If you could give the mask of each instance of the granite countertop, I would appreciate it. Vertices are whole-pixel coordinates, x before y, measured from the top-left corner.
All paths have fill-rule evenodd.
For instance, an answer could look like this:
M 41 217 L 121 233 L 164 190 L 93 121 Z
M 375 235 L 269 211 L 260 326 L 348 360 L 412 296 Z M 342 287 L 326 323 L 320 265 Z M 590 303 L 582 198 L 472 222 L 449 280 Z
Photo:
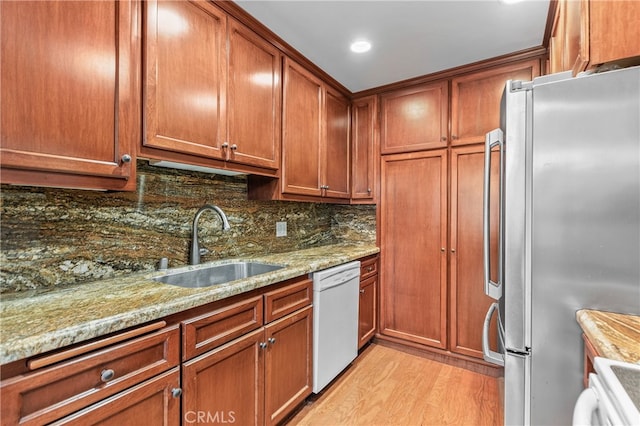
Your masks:
M 584 309 L 577 312 L 576 317 L 579 324 L 599 355 L 603 357 L 615 360 L 632 363 L 640 363 L 640 316 L 615 313 L 593 310 Z
M 338 244 L 284 253 L 229 259 L 186 268 L 198 268 L 206 265 L 226 263 L 236 260 L 255 261 L 284 265 L 283 269 L 212 287 L 191 289 L 159 283 L 151 280 L 154 276 L 164 275 L 162 271 L 150 272 L 47 291 L 18 293 L 3 297 L 0 306 L 0 365 L 39 354 L 161 318 L 212 302 L 340 264 L 378 253 L 378 247 L 370 244 Z

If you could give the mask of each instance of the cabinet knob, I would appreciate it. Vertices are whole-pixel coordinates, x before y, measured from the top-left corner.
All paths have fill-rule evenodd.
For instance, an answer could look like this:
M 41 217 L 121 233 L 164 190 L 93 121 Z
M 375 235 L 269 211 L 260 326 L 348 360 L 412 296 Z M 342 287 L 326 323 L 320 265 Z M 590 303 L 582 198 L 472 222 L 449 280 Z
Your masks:
M 271 345 L 275 344 L 276 340 L 274 337 L 270 337 L 269 339 L 268 337 L 268 343 L 273 344 Z
M 173 388 L 171 392 L 172 396 L 172 397 L 177 398 L 181 396 L 182 394 L 182 389 L 180 388 Z
M 101 372 L 101 381 L 105 383 L 110 381 L 111 380 L 115 377 L 115 372 L 111 369 L 106 369 Z
M 229 147 L 229 143 L 228 142 L 224 142 L 221 144 L 221 148 L 225 149 Z
M 455 253 L 456 251 L 453 247 L 451 250 L 452 253 Z
M 365 289 L 361 289 L 358 291 L 362 294 L 366 293 L 365 292 Z
M 121 158 L 121 162 L 124 163 L 130 163 L 132 159 L 132 157 L 128 154 L 124 154 Z
M 441 249 L 441 253 L 442 251 L 444 253 L 446 250 L 443 246 Z
M 442 136 L 441 139 L 441 141 L 445 142 L 447 141 L 447 137 L 446 136 Z
M 370 267 L 367 267 L 367 272 L 371 272 L 373 271 L 373 267 L 372 266 L 368 266 Z
M 267 347 L 268 346 L 266 342 L 261 342 L 260 341 L 259 346 L 262 349 L 266 349 Z
M 372 192 L 371 188 L 367 188 L 367 192 L 370 193 Z
M 452 139 L 455 140 L 459 139 L 458 138 L 458 136 L 456 135 L 452 135 Z
M 235 144 L 233 144 L 230 146 L 231 150 L 235 150 L 233 151 L 237 150 L 238 147 L 237 144 L 233 143 Z

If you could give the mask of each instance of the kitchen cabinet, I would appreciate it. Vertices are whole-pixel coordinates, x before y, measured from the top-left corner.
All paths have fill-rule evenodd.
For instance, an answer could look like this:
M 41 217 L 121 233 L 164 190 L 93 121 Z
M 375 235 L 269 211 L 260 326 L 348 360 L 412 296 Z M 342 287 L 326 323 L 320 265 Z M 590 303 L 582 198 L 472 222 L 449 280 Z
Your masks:
M 280 180 L 257 176 L 249 176 L 248 194 L 251 199 L 309 201 L 349 203 L 350 194 L 350 102 L 345 96 L 330 87 L 305 68 L 289 58 L 284 57 L 283 67 L 282 159 L 281 176 Z
M 178 389 L 180 389 L 180 369 L 176 367 L 171 370 L 103 401 L 53 423 L 51 425 L 78 425 L 82 426 L 90 424 L 110 425 L 117 426 L 131 423 L 132 419 L 144 419 L 144 423 L 151 425 L 174 426 L 180 425 L 180 401 Z
M 574 77 L 579 72 L 596 68 L 602 64 L 615 63 L 623 63 L 628 60 L 636 64 L 640 55 L 640 45 L 638 41 L 640 37 L 640 3 L 632 1 L 573 0 L 559 0 L 556 5 L 553 25 L 549 45 L 549 69 L 550 73 L 572 70 Z
M 382 156 L 381 220 L 381 302 L 381 335 L 438 349 L 447 354 L 457 354 L 482 360 L 482 324 L 491 299 L 484 294 L 482 251 L 484 145 L 451 148 L 451 164 L 449 169 L 447 149 Z M 492 226 L 492 245 L 497 246 L 496 226 Z M 493 206 L 492 225 L 496 223 L 497 206 Z M 492 163 L 495 175 L 499 163 L 497 157 Z M 496 335 L 491 335 L 494 347 L 496 343 Z M 499 182 L 496 176 L 491 182 Z M 446 205 L 448 197 L 452 204 Z
M 484 294 L 483 275 L 483 185 L 484 163 L 484 145 L 452 148 L 450 198 L 451 202 L 450 213 L 449 264 L 450 278 L 449 287 L 450 313 L 449 322 L 450 350 L 456 353 L 482 359 L 482 326 L 486 312 L 493 300 Z M 490 222 L 491 236 L 490 242 L 492 253 L 496 253 L 498 244 L 497 231 L 498 170 L 499 160 L 498 153 L 494 151 L 492 162 L 492 201 Z M 497 328 L 494 323 L 489 329 L 493 332 L 490 336 L 493 350 L 497 350 L 497 337 L 495 332 Z M 493 272 L 497 271 L 497 257 L 493 256 L 492 277 L 497 276 Z
M 175 325 L 116 344 L 102 347 L 100 340 L 54 354 L 50 365 L 34 368 L 42 361 L 36 358 L 28 363 L 33 369 L 0 382 L 2 417 L 3 424 L 41 424 L 56 421 L 79 410 L 83 410 L 80 415 L 67 418 L 63 423 L 73 420 L 82 423 L 84 419 L 104 420 L 114 422 L 122 413 L 144 411 L 148 412 L 145 418 L 162 416 L 170 424 L 178 424 L 181 418 L 175 408 L 179 406 L 179 383 L 176 379 L 177 369 L 166 372 L 179 364 L 179 328 Z M 107 343 L 113 340 L 112 336 L 102 339 Z M 93 346 L 101 349 L 90 350 Z
M 447 344 L 447 179 L 447 150 L 435 150 L 383 156 L 381 166 L 381 196 L 380 219 L 381 261 L 380 284 L 380 334 L 420 344 L 445 349 Z
M 360 284 L 359 311 L 359 327 L 358 338 L 359 342 L 358 347 L 361 348 L 373 338 L 377 329 L 377 298 L 378 276 L 378 255 L 361 259 Z
M 185 419 L 193 413 L 204 412 L 211 417 L 209 421 L 244 424 L 276 424 L 282 420 L 311 393 L 312 362 L 312 281 L 305 277 L 287 281 L 278 288 L 256 296 L 252 296 L 221 307 L 212 312 L 182 321 L 183 327 L 183 357 L 182 380 L 184 389 L 183 396 L 183 415 Z
M 277 49 L 211 3 L 202 1 L 145 1 L 146 20 L 145 24 L 145 134 L 140 150 L 140 157 L 267 174 L 275 174 L 279 166 L 280 124 L 280 78 L 281 56 Z M 254 166 L 256 169 L 246 169 L 243 165 Z
M 110 190 L 135 190 L 135 154 L 140 132 L 139 107 L 139 72 L 140 38 L 138 32 L 141 6 L 135 1 L 109 2 L 82 2 L 49 1 L 45 2 L 0 2 L 0 38 L 2 45 L 0 64 L 0 111 L 0 159 L 2 183 Z
M 345 97 L 329 88 L 318 78 L 303 67 L 286 57 L 284 63 L 283 133 L 282 149 L 283 159 L 282 180 L 282 193 L 320 197 L 349 198 L 349 102 Z
M 385 93 L 380 96 L 380 120 L 381 154 L 388 154 L 446 147 L 448 130 L 448 80 L 443 80 L 435 82 Z
M 377 203 L 377 181 L 379 158 L 378 134 L 377 123 L 378 107 L 377 96 L 374 95 L 353 100 L 352 105 L 352 174 L 351 197 L 352 203 Z
M 500 126 L 500 104 L 506 81 L 513 80 L 531 81 L 535 77 L 540 76 L 540 59 L 532 59 L 488 69 L 452 78 L 451 83 L 451 146 L 484 142 L 486 133 Z

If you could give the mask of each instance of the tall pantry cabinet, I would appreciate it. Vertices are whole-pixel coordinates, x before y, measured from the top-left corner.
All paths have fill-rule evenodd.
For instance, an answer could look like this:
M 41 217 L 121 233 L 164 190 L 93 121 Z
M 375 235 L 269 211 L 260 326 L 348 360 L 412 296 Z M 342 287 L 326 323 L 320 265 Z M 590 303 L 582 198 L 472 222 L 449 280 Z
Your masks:
M 508 79 L 529 80 L 540 74 L 540 57 L 528 58 L 479 67 L 472 71 L 380 94 L 381 158 L 380 227 L 381 262 L 380 275 L 380 339 L 416 347 L 451 358 L 482 363 L 482 327 L 485 314 L 491 301 L 483 292 L 482 238 L 482 204 L 485 133 L 499 126 L 501 94 Z M 497 244 L 497 218 L 491 217 L 491 244 Z M 498 174 L 498 160 L 492 162 L 492 174 Z M 496 335 L 490 337 L 495 348 Z

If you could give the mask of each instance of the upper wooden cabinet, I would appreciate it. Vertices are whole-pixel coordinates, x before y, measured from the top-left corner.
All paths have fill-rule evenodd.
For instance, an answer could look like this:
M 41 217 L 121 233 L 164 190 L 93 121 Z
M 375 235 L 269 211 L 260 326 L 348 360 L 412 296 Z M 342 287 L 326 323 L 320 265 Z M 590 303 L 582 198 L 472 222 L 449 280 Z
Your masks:
M 82 188 L 125 190 L 135 190 L 135 149 L 139 136 L 139 70 L 140 38 L 137 30 L 140 18 L 139 3 L 130 1 L 114 2 L 69 2 L 65 1 L 25 2 L 0 2 L 0 40 L 2 47 L 0 59 L 0 134 L 0 159 L 2 183 Z
M 572 0 L 558 0 L 549 45 L 549 69 L 550 73 L 572 70 L 574 75 L 582 71 L 594 68 L 602 64 L 613 63 L 640 55 L 640 3 L 635 1 Z
M 288 58 L 284 58 L 284 66 L 282 164 L 282 193 L 286 195 L 339 198 L 348 199 L 350 195 L 349 181 L 350 159 L 349 135 L 350 129 L 350 109 L 349 100 L 337 92 L 329 88 L 318 78 L 304 68 Z
M 352 174 L 351 197 L 353 203 L 376 203 L 377 172 L 379 159 L 379 147 L 377 143 L 377 96 L 374 95 L 354 100 L 352 104 Z
M 350 198 L 350 192 L 350 107 L 350 101 L 339 93 L 326 87 L 325 96 L 325 112 L 324 129 L 325 133 L 324 148 L 322 181 L 324 186 L 324 196 L 335 198 Z
M 453 78 L 451 88 L 451 145 L 458 145 L 484 142 L 486 133 L 500 126 L 500 101 L 507 80 L 516 80 L 531 81 L 531 79 L 540 75 L 540 63 L 538 59 L 525 61 L 502 66 Z
M 277 49 L 209 2 L 197 1 L 145 1 L 145 136 L 140 151 L 140 156 L 215 167 L 234 168 L 225 162 L 249 165 L 265 169 L 277 170 L 279 165 L 280 120 L 280 70 L 281 56 Z M 268 175 L 276 172 L 262 171 Z
M 448 81 L 445 80 L 387 93 L 381 95 L 381 153 L 384 154 L 413 151 L 447 146 L 448 112 Z

